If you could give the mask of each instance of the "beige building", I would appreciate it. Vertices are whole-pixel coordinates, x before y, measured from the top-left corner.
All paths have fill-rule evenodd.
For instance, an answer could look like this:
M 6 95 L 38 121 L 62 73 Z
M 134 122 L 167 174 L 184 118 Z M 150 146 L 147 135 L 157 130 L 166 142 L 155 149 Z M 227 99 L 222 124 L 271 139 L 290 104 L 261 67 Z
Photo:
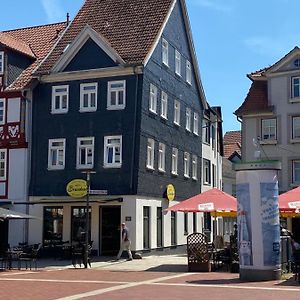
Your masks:
M 287 191 L 295 187 L 299 186 L 300 180 L 300 49 L 296 47 L 270 67 L 263 69 L 247 75 L 252 82 L 248 95 L 242 105 L 237 109 L 235 113 L 242 122 L 242 156 L 244 161 L 252 161 L 258 159 L 280 160 L 282 164 L 282 169 L 279 175 L 279 189 L 280 193 Z M 288 227 L 295 232 L 295 228 L 300 226 L 300 218 L 295 218 L 288 220 Z

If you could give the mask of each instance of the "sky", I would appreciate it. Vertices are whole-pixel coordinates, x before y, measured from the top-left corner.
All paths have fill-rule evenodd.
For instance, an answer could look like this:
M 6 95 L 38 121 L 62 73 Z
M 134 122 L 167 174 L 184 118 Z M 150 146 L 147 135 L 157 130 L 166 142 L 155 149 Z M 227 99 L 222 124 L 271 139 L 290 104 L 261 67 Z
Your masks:
M 233 113 L 243 103 L 252 82 L 245 75 L 260 69 L 272 65 L 292 49 L 300 44 L 299 23 L 300 0 L 186 0 L 202 82 L 208 103 L 212 106 L 221 106 L 223 118 L 223 132 L 234 130 L 240 130 L 240 124 Z M 0 31 L 62 21 L 66 19 L 67 11 L 72 20 L 85 0 L 14 0 L 10 1 L 1 1 L 1 13 Z

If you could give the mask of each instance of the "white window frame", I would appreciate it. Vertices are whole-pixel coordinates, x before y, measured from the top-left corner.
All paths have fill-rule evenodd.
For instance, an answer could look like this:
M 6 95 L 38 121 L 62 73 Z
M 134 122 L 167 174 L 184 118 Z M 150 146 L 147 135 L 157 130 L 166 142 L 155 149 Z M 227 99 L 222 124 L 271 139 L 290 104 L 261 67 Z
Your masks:
M 4 74 L 4 51 L 0 51 L 0 73 L 1 75 Z
M 149 106 L 149 110 L 153 113 L 157 114 L 157 105 L 158 91 L 157 87 L 153 84 L 150 84 L 150 89 Z
M 64 138 L 60 138 L 62 139 L 49 139 L 48 144 L 48 170 L 62 170 L 65 168 L 65 164 L 66 144 L 66 139 Z M 56 164 L 53 164 L 52 158 L 52 154 L 54 150 L 57 154 L 57 160 Z M 54 143 L 61 143 L 62 145 L 57 146 L 53 146 Z M 62 160 L 59 160 L 59 158 L 61 155 Z
M 179 76 L 181 76 L 181 55 L 179 51 L 175 49 L 175 73 Z
M 118 135 L 116 136 L 105 136 L 104 139 L 104 168 L 121 168 L 122 164 L 122 135 Z M 108 159 L 109 151 L 111 148 L 113 152 L 112 155 L 113 155 L 112 162 L 108 162 Z M 117 149 L 119 148 L 120 161 L 118 162 L 116 162 L 116 149 Z M 111 140 L 119 140 L 119 142 L 118 143 L 109 141 Z
M 191 85 L 192 81 L 192 76 L 191 65 L 190 61 L 187 60 L 186 63 L 186 82 Z
M 198 172 L 197 173 L 198 167 L 197 169 L 198 165 L 198 157 L 196 155 L 192 155 L 192 178 L 193 180 L 197 180 L 198 178 L 197 174 Z
M 189 178 L 190 176 L 190 154 L 188 152 L 184 152 L 184 176 L 185 178 Z
M 202 134 L 202 139 L 203 143 L 210 144 L 210 129 L 211 131 L 210 125 L 210 121 L 206 119 L 203 119 Z
M 268 119 L 262 119 L 261 122 L 261 131 L 262 139 L 263 141 L 267 141 L 271 140 L 273 141 L 277 140 L 277 122 L 276 118 L 272 118 Z
M 167 118 L 168 110 L 168 96 L 166 92 L 162 91 L 161 94 L 161 117 L 167 120 L 168 116 Z
M 147 144 L 147 154 L 146 165 L 147 169 L 155 170 L 154 169 L 154 162 L 155 156 L 154 158 L 155 148 L 155 141 L 153 139 L 149 138 L 148 137 Z
M 172 150 L 172 158 L 171 173 L 174 175 L 178 175 L 178 149 L 173 147 Z
M 169 66 L 169 44 L 163 37 L 162 39 L 162 62 L 165 66 Z
M 300 116 L 293 116 L 292 119 L 292 139 L 298 140 L 299 138 L 300 140 Z M 295 121 L 298 121 L 299 122 L 297 126 L 296 127 Z M 298 135 L 295 134 L 296 130 L 296 128 L 299 133 Z
M 3 174 L 5 175 L 1 176 L 0 177 L 0 181 L 5 181 L 7 178 L 7 149 L 1 149 L 0 152 L 0 167 L 1 171 L 3 169 Z M 4 158 L 2 158 L 2 153 L 4 156 Z M 3 163 L 3 168 L 1 166 Z
M 0 101 L 0 103 L 3 103 L 3 105 L 2 109 L 0 108 L 0 112 L 1 110 L 3 111 L 3 116 L 1 120 L 0 118 L 0 125 L 4 125 L 6 120 L 6 102 L 5 98 L 1 98 Z
M 203 184 L 207 185 L 211 185 L 211 164 L 210 160 L 204 159 L 203 160 Z
M 186 109 L 186 130 L 190 132 L 191 130 L 191 110 L 188 106 Z
M 94 167 L 94 137 L 81 137 L 77 138 L 77 161 L 76 165 L 77 169 L 90 169 Z M 83 150 L 85 155 L 85 159 L 86 163 L 84 164 L 81 163 L 81 150 Z M 91 163 L 87 163 L 89 154 L 91 154 Z M 81 144 L 85 142 L 90 142 L 90 144 Z
M 51 113 L 55 114 L 66 113 L 68 112 L 69 102 L 69 86 L 67 85 L 62 85 L 60 86 L 53 86 L 52 89 L 52 100 Z M 62 108 L 63 104 L 62 106 L 63 98 L 65 95 L 66 97 L 66 107 L 64 108 Z M 56 101 L 56 97 L 59 97 L 59 108 L 57 108 L 55 107 Z M 57 92 L 58 88 L 66 91 L 61 91 Z
M 291 78 L 291 94 L 293 99 L 296 99 L 300 98 L 300 77 L 298 76 L 296 76 Z M 297 89 L 297 95 L 295 95 L 295 89 Z M 295 83 L 296 79 L 299 82 Z
M 178 100 L 174 100 L 174 124 L 178 125 L 179 127 L 180 125 L 180 108 L 181 104 Z
M 159 143 L 159 147 L 158 164 L 158 170 L 161 172 L 165 172 L 165 165 L 166 149 L 166 145 L 162 143 Z
M 300 173 L 300 164 L 300 160 L 293 160 L 292 163 L 292 180 L 293 182 L 291 183 L 299 185 L 298 184 L 300 183 L 300 174 L 297 176 L 296 175 L 296 172 Z M 297 177 L 299 177 L 299 180 L 296 180 L 296 177 Z M 298 164 L 297 169 L 295 165 L 295 164 Z
M 85 84 L 80 84 L 80 112 L 92 112 L 97 110 L 97 101 L 98 87 L 98 83 L 83 83 Z M 84 96 L 87 95 L 88 99 L 88 104 L 85 108 L 84 103 Z M 95 96 L 95 104 L 96 105 L 92 106 L 92 100 L 91 100 L 93 93 Z M 87 90 L 84 89 L 86 88 L 90 88 L 90 87 L 95 89 Z
M 109 81 L 108 83 L 107 102 L 107 110 L 120 110 L 125 109 L 126 103 L 126 80 L 120 80 L 118 81 Z M 111 103 L 112 97 L 111 98 L 112 93 L 116 93 L 116 103 L 114 104 Z M 113 85 L 119 85 L 122 84 L 122 86 L 120 87 L 113 87 Z M 123 97 L 120 96 L 121 93 L 123 93 Z M 122 100 L 122 101 L 119 100 L 123 99 Z
M 199 134 L 199 117 L 198 113 L 194 112 L 193 123 L 193 133 L 198 136 Z

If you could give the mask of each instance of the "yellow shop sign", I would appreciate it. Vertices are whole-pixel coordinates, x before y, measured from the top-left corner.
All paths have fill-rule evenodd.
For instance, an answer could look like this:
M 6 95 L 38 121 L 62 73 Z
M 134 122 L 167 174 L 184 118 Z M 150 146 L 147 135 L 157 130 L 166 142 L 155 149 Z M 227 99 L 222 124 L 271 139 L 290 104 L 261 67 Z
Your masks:
M 67 184 L 66 190 L 68 194 L 69 195 L 74 198 L 81 198 L 87 195 L 87 183 L 85 180 L 81 179 L 74 179 Z
M 170 185 L 167 185 L 167 198 L 169 201 L 173 201 L 175 197 L 175 188 L 172 184 L 168 184 Z

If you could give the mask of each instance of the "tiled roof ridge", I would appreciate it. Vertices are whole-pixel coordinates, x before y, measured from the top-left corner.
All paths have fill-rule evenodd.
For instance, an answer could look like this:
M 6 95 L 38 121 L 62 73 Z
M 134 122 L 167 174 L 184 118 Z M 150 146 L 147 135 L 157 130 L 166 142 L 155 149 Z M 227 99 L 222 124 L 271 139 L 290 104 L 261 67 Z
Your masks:
M 34 29 L 40 27 L 52 26 L 66 23 L 66 21 L 63 21 L 59 22 L 45 24 L 37 25 L 26 27 L 24 27 L 13 29 L 1 31 L 0 32 L 6 33 L 13 32 L 17 31 L 26 30 Z

